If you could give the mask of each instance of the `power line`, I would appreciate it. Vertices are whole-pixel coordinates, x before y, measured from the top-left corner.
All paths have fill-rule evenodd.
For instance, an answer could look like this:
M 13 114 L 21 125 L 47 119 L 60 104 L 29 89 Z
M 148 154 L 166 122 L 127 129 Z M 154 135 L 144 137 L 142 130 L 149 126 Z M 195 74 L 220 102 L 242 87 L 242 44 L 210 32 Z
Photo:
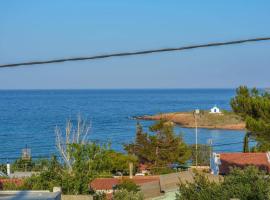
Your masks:
M 211 146 L 214 147 L 225 146 L 238 144 L 242 144 L 245 142 L 234 142 L 232 143 L 222 143 L 224 144 L 220 143 L 222 144 L 216 144 Z M 257 141 L 249 141 L 249 143 L 254 143 Z
M 220 143 L 211 145 L 211 147 L 215 147 L 215 149 L 218 147 L 226 146 L 230 146 L 239 144 L 243 144 L 245 142 L 241 141 L 240 142 L 224 143 Z M 31 149 L 35 149 L 36 148 L 42 149 L 53 148 L 53 146 L 56 150 L 57 146 L 52 144 L 50 145 L 48 144 L 47 146 L 46 144 L 44 145 L 35 146 L 29 145 L 30 150 Z M 20 152 L 21 150 L 21 148 L 10 148 L 5 150 L 7 151 L 5 152 Z M 108 141 L 104 140 L 96 140 L 97 144 L 108 143 Z M 125 143 L 122 142 L 112 142 L 121 145 Z M 250 143 L 256 143 L 256 141 L 252 140 L 250 141 L 248 142 Z M 6 157 L 0 157 L 0 159 L 4 159 Z
M 202 44 L 187 46 L 172 48 L 168 48 L 156 49 L 140 51 L 128 52 L 117 53 L 109 54 L 105 54 L 93 56 L 83 57 L 77 57 L 65 58 L 48 60 L 40 61 L 35 61 L 16 63 L 8 64 L 4 64 L 0 65 L 0 68 L 11 67 L 16 67 L 25 65 L 38 65 L 42 64 L 59 63 L 69 61 L 81 61 L 86 60 L 103 59 L 111 57 L 121 57 L 126 56 L 139 55 L 157 53 L 175 51 L 180 51 L 193 49 L 200 48 L 214 47 L 217 46 L 234 45 L 244 43 L 246 43 L 264 41 L 270 40 L 270 37 L 262 37 L 258 38 L 255 38 L 239 40 L 236 40 L 224 42 L 218 42 Z

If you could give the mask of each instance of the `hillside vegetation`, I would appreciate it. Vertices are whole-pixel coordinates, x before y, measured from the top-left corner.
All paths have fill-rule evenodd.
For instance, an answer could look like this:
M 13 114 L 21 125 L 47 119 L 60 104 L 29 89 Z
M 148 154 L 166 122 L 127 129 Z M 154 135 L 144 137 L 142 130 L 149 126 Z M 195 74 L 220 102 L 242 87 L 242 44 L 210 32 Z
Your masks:
M 201 113 L 196 117 L 197 119 L 197 123 L 198 127 L 203 128 L 215 129 L 219 129 L 240 130 L 245 129 L 245 124 L 241 117 L 231 112 L 225 111 L 224 111 L 220 114 L 213 114 L 208 112 L 210 111 L 201 111 Z M 173 122 L 181 126 L 186 127 L 192 128 L 195 127 L 195 121 L 193 112 L 176 112 L 174 113 L 166 113 L 149 116 L 149 115 L 138 117 L 135 119 L 148 120 L 159 120 L 163 119 L 164 120 Z

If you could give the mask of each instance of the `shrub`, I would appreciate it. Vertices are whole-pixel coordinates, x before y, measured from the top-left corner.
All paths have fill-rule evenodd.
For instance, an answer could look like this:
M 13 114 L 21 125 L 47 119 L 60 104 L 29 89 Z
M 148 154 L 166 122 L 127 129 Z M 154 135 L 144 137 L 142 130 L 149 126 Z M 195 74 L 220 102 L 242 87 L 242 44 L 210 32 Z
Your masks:
M 118 192 L 117 190 L 113 196 L 113 200 L 143 200 L 144 198 L 142 193 L 141 192 L 137 192 L 124 190 L 119 190 Z
M 270 178 L 265 173 L 260 171 L 256 168 L 251 166 L 244 169 L 245 170 L 237 169 L 233 169 L 231 173 L 227 176 L 225 176 L 224 181 L 220 183 L 210 182 L 205 176 L 201 175 L 196 175 L 194 183 L 180 183 L 179 187 L 179 191 L 176 195 L 176 200 L 206 200 L 210 199 L 221 200 L 228 200 L 234 198 L 244 200 L 270 200 Z
M 122 183 L 118 184 L 116 187 L 116 189 L 121 190 L 127 190 L 129 192 L 136 192 L 140 191 L 140 187 L 133 182 L 132 180 L 128 179 L 124 180 L 123 179 Z

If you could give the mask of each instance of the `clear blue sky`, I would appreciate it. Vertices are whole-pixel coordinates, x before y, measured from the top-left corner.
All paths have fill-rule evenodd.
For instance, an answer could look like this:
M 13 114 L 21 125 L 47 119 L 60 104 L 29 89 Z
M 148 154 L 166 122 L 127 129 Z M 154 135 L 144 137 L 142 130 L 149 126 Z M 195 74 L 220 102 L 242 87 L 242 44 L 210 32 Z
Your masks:
M 270 0 L 221 0 L 217 1 L 211 0 L 198 1 L 192 0 L 138 0 L 134 1 L 124 0 L 69 0 L 49 0 L 43 1 L 31 0 L 7 0 L 0 2 L 0 63 L 4 64 L 24 61 L 41 60 L 74 56 L 84 56 L 105 53 L 168 47 L 175 47 L 192 44 L 256 37 L 270 36 Z M 7 89 L 86 88 L 227 88 L 236 87 L 242 84 L 259 87 L 270 87 L 270 42 L 194 50 L 182 52 L 177 52 L 90 61 L 71 62 L 15 68 L 0 69 L 0 89 Z

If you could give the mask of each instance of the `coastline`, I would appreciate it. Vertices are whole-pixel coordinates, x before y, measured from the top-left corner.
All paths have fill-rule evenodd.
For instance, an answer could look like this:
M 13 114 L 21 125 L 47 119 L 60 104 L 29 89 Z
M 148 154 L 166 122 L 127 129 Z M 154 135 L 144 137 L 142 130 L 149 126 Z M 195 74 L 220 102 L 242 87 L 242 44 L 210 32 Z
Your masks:
M 233 130 L 245 130 L 245 124 L 239 117 L 232 113 L 226 112 L 227 113 L 217 114 L 211 114 L 207 112 L 203 112 L 203 114 L 198 117 L 197 122 L 198 122 L 197 127 L 199 128 L 212 129 Z M 179 112 L 175 113 L 165 113 L 154 115 L 146 115 L 142 116 L 134 117 L 134 119 L 139 120 L 152 120 L 150 121 L 164 120 L 172 122 L 182 127 L 187 128 L 195 128 L 195 122 L 194 117 L 192 112 Z

